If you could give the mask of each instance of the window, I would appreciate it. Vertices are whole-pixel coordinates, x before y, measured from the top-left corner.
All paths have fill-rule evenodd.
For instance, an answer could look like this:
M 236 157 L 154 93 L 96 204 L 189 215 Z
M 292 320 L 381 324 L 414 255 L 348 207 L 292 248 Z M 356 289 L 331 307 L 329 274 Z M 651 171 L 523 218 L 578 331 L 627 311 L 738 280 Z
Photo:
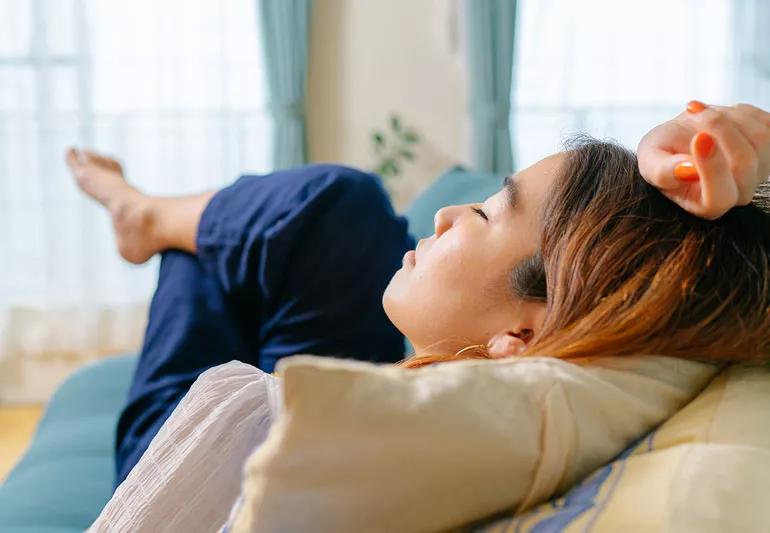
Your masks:
M 721 103 L 729 101 L 732 57 L 730 26 L 732 14 L 730 0 L 650 0 L 643 2 L 620 2 L 609 0 L 586 0 L 579 2 L 563 0 L 519 0 L 515 68 L 512 92 L 512 133 L 516 165 L 520 169 L 559 149 L 561 140 L 573 132 L 585 131 L 599 138 L 612 137 L 634 150 L 642 135 L 655 125 L 681 112 L 687 101 L 694 98 Z
M 263 172 L 269 170 L 270 137 L 257 18 L 254 0 L 209 1 L 205 0 L 124 1 L 82 0 L 0 0 L 0 262 L 3 266 L 0 281 L 0 355 L 51 352 L 97 352 L 138 346 L 146 306 L 153 288 L 156 264 L 136 268 L 122 262 L 116 253 L 108 215 L 78 191 L 64 164 L 64 151 L 71 145 L 91 147 L 119 157 L 130 181 L 151 194 L 178 194 L 220 187 L 244 172 Z

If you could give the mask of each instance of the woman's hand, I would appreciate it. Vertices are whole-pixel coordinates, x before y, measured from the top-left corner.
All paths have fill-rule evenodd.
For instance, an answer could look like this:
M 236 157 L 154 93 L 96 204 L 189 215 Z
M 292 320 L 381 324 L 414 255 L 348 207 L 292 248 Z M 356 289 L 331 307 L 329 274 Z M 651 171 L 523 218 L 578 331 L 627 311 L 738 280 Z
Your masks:
M 745 103 L 732 106 L 707 106 L 697 101 L 690 101 L 687 111 L 650 131 L 641 141 L 637 150 L 640 171 L 645 180 L 660 189 L 666 196 L 689 212 L 706 219 L 717 219 L 734 207 L 750 203 L 759 184 L 766 180 L 770 174 L 770 113 Z

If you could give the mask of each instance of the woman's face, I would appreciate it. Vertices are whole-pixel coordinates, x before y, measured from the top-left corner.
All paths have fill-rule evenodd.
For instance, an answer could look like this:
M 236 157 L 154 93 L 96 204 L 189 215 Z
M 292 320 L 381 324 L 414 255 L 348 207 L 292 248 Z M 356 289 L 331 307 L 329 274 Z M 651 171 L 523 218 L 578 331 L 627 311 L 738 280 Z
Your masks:
M 537 252 L 539 240 L 539 215 L 548 190 L 557 174 L 562 155 L 555 154 L 508 178 L 502 189 L 483 203 L 451 206 L 440 209 L 434 217 L 435 232 L 431 237 L 420 240 L 415 250 L 405 254 L 402 268 L 394 275 L 383 296 L 384 309 L 391 320 L 409 339 L 418 355 L 427 354 L 453 353 L 467 346 L 481 344 L 489 345 L 492 356 L 513 355 L 522 349 L 533 332 L 538 330 L 543 319 L 545 304 L 521 301 L 512 294 L 509 284 L 509 275 L 516 265 Z

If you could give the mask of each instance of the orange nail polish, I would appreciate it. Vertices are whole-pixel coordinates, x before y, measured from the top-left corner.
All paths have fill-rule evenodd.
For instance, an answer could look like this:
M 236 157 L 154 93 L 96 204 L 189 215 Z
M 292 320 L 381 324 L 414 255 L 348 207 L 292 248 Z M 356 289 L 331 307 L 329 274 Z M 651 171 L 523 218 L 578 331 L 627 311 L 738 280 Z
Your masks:
M 684 161 L 677 164 L 674 168 L 674 176 L 678 179 L 684 181 L 695 181 L 699 180 L 699 176 L 697 170 L 692 162 L 688 161 Z
M 706 108 L 705 104 L 697 100 L 691 100 L 687 105 L 687 111 L 691 113 L 698 113 L 702 111 Z
M 699 132 L 696 136 L 694 142 L 694 149 L 697 155 L 702 158 L 707 158 L 713 154 L 715 147 L 715 140 L 711 135 L 705 132 Z

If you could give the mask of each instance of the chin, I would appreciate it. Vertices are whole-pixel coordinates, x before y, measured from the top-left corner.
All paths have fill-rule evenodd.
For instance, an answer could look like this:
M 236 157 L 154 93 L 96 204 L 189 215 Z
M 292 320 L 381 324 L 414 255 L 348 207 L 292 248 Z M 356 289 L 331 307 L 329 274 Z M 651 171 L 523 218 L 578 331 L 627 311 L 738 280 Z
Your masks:
M 383 310 L 388 318 L 401 333 L 408 337 L 404 322 L 404 309 L 409 305 L 404 301 L 405 293 L 398 279 L 398 274 L 397 272 L 386 288 L 383 294 L 382 301 Z
M 388 319 L 398 327 L 395 319 L 394 318 L 394 304 L 392 294 L 392 288 L 394 280 L 395 279 L 391 279 L 383 294 L 382 299 L 382 306 Z

